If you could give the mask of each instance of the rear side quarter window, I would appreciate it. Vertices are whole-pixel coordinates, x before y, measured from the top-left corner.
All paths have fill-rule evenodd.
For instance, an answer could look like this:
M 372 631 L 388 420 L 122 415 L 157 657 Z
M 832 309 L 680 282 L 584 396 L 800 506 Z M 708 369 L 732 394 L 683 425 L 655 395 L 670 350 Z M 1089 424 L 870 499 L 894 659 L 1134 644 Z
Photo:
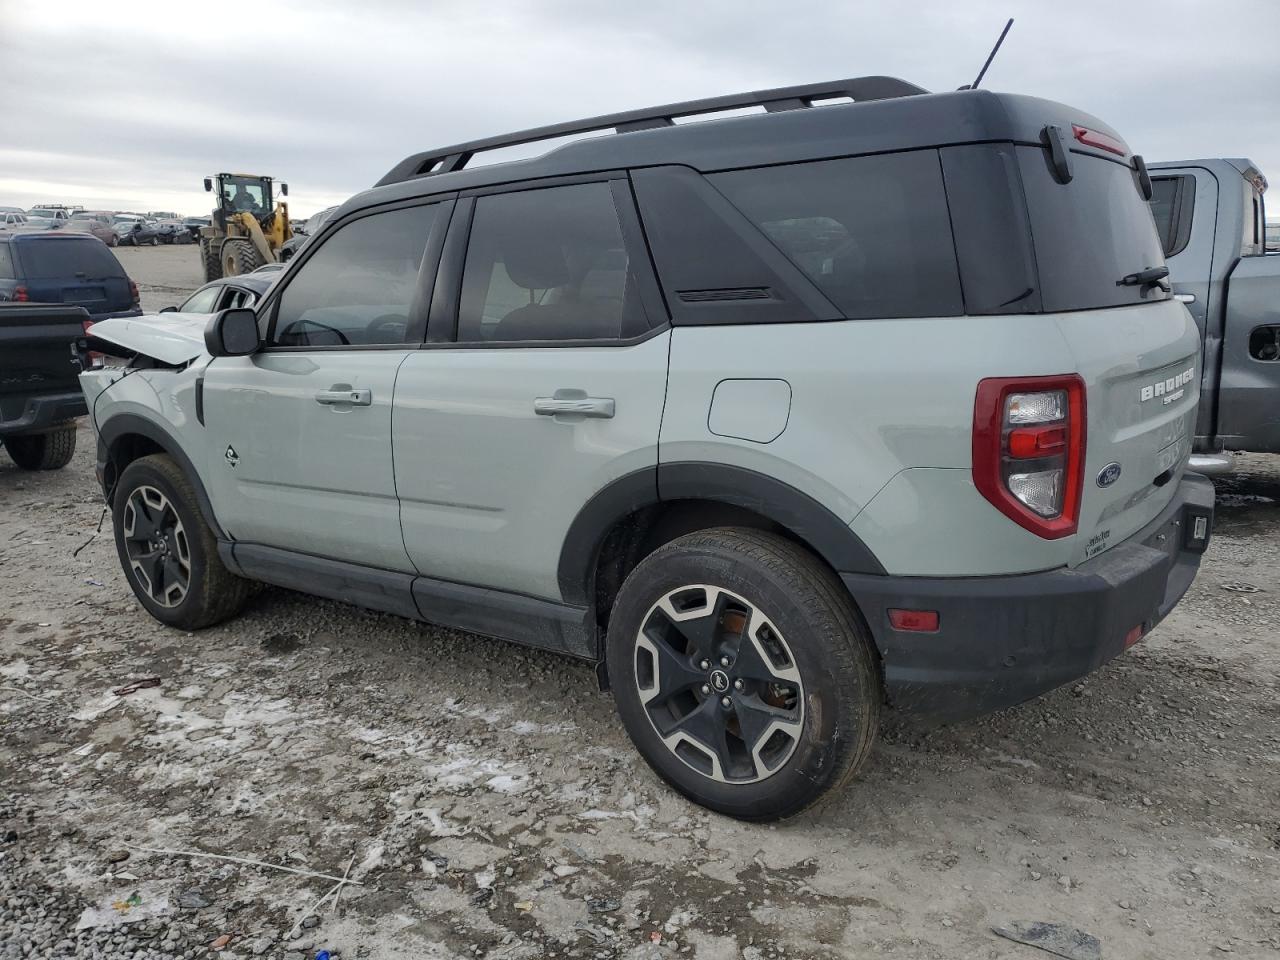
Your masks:
M 921 151 L 775 166 L 713 174 L 707 178 L 772 241 L 847 318 L 955 316 L 963 313 L 963 300 L 938 152 Z

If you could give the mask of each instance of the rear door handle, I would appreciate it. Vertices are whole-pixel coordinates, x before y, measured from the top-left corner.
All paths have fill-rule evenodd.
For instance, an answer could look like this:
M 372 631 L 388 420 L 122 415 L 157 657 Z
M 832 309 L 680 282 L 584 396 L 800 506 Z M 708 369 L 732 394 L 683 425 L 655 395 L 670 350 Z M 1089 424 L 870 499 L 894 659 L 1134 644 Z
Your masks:
M 344 385 L 339 384 L 328 390 L 318 391 L 315 395 L 316 402 L 327 405 L 335 405 L 342 404 L 356 406 L 371 406 L 372 396 L 370 389 L 353 389 Z
M 583 397 L 541 397 L 534 400 L 534 414 L 547 416 L 566 415 L 574 415 L 593 418 L 613 418 L 615 414 L 615 400 L 611 398 Z

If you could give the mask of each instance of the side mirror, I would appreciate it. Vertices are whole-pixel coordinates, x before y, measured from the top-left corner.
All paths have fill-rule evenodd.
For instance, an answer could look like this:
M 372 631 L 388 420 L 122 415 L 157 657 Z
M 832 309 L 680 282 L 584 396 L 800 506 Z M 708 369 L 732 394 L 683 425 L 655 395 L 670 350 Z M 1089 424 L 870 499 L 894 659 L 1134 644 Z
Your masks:
M 281 194 L 284 196 L 288 196 L 288 183 L 280 183 L 279 185 Z
M 206 192 L 211 192 L 213 188 L 212 179 L 207 177 L 203 179 L 203 185 Z
M 159 312 L 162 314 L 172 312 L 177 312 L 177 307 L 172 305 L 161 308 Z
M 214 314 L 205 328 L 205 343 L 207 351 L 214 357 L 245 356 L 255 353 L 260 345 L 260 341 L 256 313 L 250 308 L 229 308 Z

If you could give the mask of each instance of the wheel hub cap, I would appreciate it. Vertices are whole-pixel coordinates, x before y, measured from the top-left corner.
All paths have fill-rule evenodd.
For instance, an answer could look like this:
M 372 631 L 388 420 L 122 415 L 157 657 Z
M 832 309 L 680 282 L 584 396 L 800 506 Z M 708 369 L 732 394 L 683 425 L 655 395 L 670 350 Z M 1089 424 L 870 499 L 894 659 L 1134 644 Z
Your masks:
M 671 591 L 648 610 L 635 639 L 635 678 L 640 699 L 655 731 L 673 754 L 693 770 L 718 782 L 753 783 L 780 771 L 793 754 L 803 728 L 805 703 L 801 676 L 785 639 L 764 613 L 743 597 L 715 585 L 690 585 Z

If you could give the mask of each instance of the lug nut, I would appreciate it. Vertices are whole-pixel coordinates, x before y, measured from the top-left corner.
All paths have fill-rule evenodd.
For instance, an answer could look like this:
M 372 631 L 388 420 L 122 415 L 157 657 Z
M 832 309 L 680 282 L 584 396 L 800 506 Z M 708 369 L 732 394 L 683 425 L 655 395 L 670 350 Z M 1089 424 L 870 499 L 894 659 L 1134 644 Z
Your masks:
M 707 684 L 703 684 L 701 688 L 702 695 L 709 695 L 711 692 L 711 687 Z
M 700 668 L 704 670 L 709 669 L 711 664 L 709 660 L 704 659 L 700 663 Z
M 721 701 L 723 707 L 730 707 L 732 702 L 728 696 L 724 696 Z
M 739 679 L 734 681 L 734 687 L 736 690 L 741 691 L 744 689 L 744 685 L 743 680 Z
M 720 663 L 722 667 L 728 667 L 730 664 L 730 658 L 726 656 L 721 658 Z

